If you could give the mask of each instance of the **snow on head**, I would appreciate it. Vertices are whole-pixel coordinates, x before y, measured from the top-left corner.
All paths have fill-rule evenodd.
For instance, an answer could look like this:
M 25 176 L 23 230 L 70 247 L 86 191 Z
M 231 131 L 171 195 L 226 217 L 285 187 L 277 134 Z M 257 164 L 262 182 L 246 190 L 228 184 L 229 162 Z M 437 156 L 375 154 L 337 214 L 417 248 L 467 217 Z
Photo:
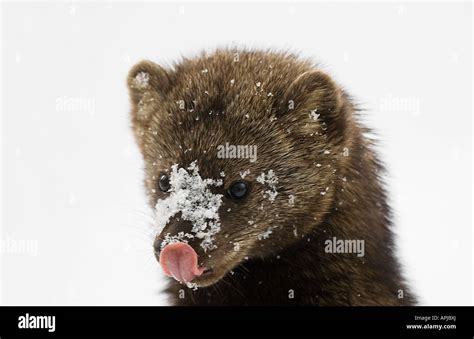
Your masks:
M 168 198 L 158 200 L 155 208 L 156 216 L 156 225 L 158 229 L 158 233 L 161 233 L 171 218 L 179 213 L 182 220 L 190 221 L 192 224 L 191 234 L 186 237 L 195 237 L 202 240 L 201 247 L 206 251 L 216 247 L 213 243 L 213 236 L 220 231 L 220 221 L 218 211 L 222 203 L 223 194 L 215 194 L 210 191 L 210 187 L 217 187 L 222 185 L 222 180 L 202 179 L 199 173 L 199 169 L 195 160 L 187 169 L 183 168 L 178 168 L 176 164 L 172 166 L 169 179 L 171 187 Z
M 144 72 L 140 72 L 135 76 L 134 81 L 134 83 L 137 87 L 141 89 L 145 89 L 148 88 L 149 84 L 150 75 L 148 73 Z
M 315 110 L 311 110 L 309 115 L 310 117 L 313 121 L 317 121 L 320 116 L 321 115 L 317 113 L 317 109 L 313 109 Z
M 275 227 L 277 226 L 271 226 L 265 231 L 257 236 L 258 240 L 262 240 L 266 239 L 273 233 L 273 229 L 277 228 Z

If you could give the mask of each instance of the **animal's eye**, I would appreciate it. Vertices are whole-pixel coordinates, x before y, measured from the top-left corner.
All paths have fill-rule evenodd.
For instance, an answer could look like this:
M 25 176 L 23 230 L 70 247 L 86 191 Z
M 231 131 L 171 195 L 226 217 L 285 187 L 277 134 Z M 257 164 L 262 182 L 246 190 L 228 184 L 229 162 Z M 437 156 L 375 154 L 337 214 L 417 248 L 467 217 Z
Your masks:
M 159 187 L 160 191 L 165 192 L 169 191 L 171 187 L 168 176 L 166 175 L 162 175 L 159 180 Z
M 249 183 L 243 180 L 239 180 L 231 184 L 227 192 L 229 196 L 233 199 L 241 199 L 245 197 L 248 194 L 249 190 Z

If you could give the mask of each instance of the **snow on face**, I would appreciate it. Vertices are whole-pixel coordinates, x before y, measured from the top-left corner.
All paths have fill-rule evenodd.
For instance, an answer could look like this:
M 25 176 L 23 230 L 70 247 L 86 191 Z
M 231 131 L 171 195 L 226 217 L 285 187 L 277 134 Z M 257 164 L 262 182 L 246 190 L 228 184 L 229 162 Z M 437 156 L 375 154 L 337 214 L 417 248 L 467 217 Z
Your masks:
M 256 178 L 257 182 L 261 184 L 266 186 L 268 189 L 263 192 L 264 197 L 269 199 L 269 201 L 273 202 L 278 194 L 276 187 L 277 187 L 278 182 L 278 178 L 273 171 L 274 170 L 270 170 L 266 173 L 268 174 L 262 173 L 261 174 L 261 175 Z
M 187 169 L 183 168 L 178 168 L 178 164 L 172 165 L 169 179 L 171 187 L 168 198 L 158 200 L 155 208 L 156 218 L 155 224 L 160 234 L 172 217 L 181 212 L 181 219 L 192 222 L 192 228 L 191 233 L 186 234 L 187 238 L 195 237 L 202 240 L 201 247 L 206 251 L 217 247 L 213 244 L 214 236 L 220 231 L 221 227 L 218 211 L 222 203 L 223 194 L 215 194 L 210 191 L 209 187 L 217 187 L 222 185 L 222 180 L 202 179 L 199 173 L 199 169 L 195 160 Z

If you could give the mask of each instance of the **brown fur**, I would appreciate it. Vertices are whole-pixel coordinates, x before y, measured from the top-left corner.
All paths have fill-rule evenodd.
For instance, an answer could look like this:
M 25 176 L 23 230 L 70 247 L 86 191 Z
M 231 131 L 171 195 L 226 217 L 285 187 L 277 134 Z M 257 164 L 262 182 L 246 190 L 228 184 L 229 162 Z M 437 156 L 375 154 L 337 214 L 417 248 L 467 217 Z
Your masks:
M 267 51 L 219 50 L 211 54 L 185 60 L 167 70 L 149 61 L 140 62 L 130 72 L 128 80 L 132 104 L 132 122 L 134 134 L 145 161 L 145 183 L 151 206 L 166 195 L 158 190 L 158 178 L 174 164 L 187 166 L 196 159 L 203 177 L 218 178 L 221 171 L 225 171 L 224 186 L 215 190 L 223 194 L 230 183 L 240 178 L 240 172 L 251 171 L 246 178 L 251 184 L 251 192 L 245 201 L 234 201 L 225 196 L 220 212 L 222 231 L 216 235 L 217 248 L 206 253 L 194 242 L 189 243 L 198 252 L 200 264 L 214 268 L 214 274 L 196 281 L 201 287 L 194 291 L 170 279 L 168 292 L 175 305 L 313 304 L 318 305 L 411 305 L 416 301 L 403 281 L 395 256 L 389 209 L 381 180 L 382 167 L 373 152 L 371 142 L 362 134 L 366 131 L 356 120 L 356 110 L 347 94 L 328 76 L 308 61 L 302 60 L 291 54 Z M 236 145 L 257 145 L 258 160 L 251 164 L 248 159 L 217 159 L 216 147 L 227 142 Z M 324 241 L 334 238 L 341 239 L 364 239 L 365 255 L 326 253 Z M 277 198 L 272 202 L 262 196 L 264 187 L 256 182 L 257 175 L 272 169 L 279 178 Z M 174 218 L 163 232 L 174 234 L 191 226 Z M 149 73 L 149 86 L 141 89 L 134 79 L 141 72 Z M 268 239 L 259 240 L 258 235 L 274 226 Z M 309 115 L 316 107 L 320 117 L 315 121 Z M 294 206 L 289 205 L 289 195 L 295 196 Z M 185 107 L 180 109 L 178 102 L 184 99 Z M 289 108 L 289 100 L 294 101 L 294 109 Z M 178 298 L 180 290 L 184 291 L 184 298 Z M 240 247 L 238 251 L 233 250 L 237 241 Z M 401 289 L 405 298 L 398 298 Z

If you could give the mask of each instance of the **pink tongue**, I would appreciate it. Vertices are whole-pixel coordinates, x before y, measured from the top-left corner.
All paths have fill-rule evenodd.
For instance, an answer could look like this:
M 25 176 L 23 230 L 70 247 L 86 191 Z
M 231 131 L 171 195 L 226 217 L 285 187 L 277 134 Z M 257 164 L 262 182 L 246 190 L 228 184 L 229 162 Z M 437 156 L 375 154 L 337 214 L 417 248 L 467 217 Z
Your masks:
M 161 252 L 159 260 L 162 268 L 165 274 L 172 277 L 181 282 L 190 282 L 197 276 L 201 275 L 205 269 L 197 267 L 197 255 L 193 248 L 185 243 L 179 242 L 166 245 Z

